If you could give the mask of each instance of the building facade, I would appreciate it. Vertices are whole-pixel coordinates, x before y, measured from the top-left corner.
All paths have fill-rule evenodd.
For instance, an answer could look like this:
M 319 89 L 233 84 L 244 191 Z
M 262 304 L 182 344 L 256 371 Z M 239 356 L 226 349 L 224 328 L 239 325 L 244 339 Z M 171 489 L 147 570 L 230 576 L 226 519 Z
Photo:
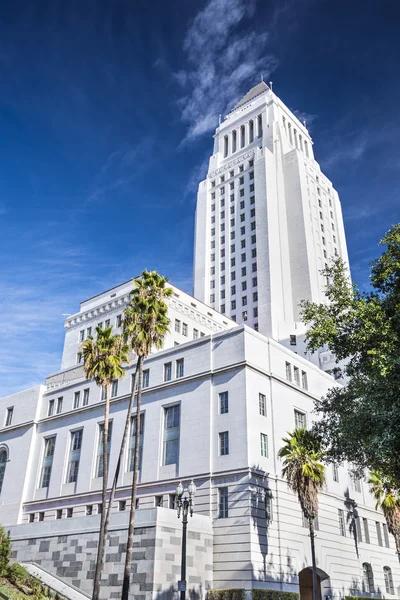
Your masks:
M 324 281 L 318 271 L 330 257 L 339 254 L 347 262 L 346 246 L 338 196 L 313 159 L 312 142 L 307 131 L 263 82 L 251 90 L 218 128 L 208 179 L 200 184 L 196 215 L 195 298 L 175 288 L 167 303 L 171 325 L 163 349 L 150 355 L 144 363 L 140 445 L 140 466 L 131 595 L 144 600 L 175 599 L 180 572 L 181 526 L 175 508 L 177 483 L 196 483 L 195 514 L 189 519 L 187 577 L 189 598 L 201 600 L 210 588 L 267 588 L 301 592 L 301 600 L 308 600 L 312 593 L 310 540 L 298 501 L 283 480 L 278 452 L 287 431 L 312 424 L 314 402 L 337 383 L 326 371 L 333 358 L 325 351 L 314 360 L 303 351 L 304 329 L 299 321 L 298 303 L 301 299 L 322 300 Z M 14 560 L 29 562 L 89 595 L 92 587 L 101 509 L 102 430 L 104 407 L 103 391 L 84 377 L 81 344 L 99 326 L 120 331 L 122 313 L 129 300 L 132 282 L 126 282 L 81 303 L 79 312 L 67 318 L 61 368 L 37 387 L 0 399 L 0 523 L 12 532 Z M 327 468 L 327 484 L 320 497 L 316 544 L 320 598 L 340 598 L 347 594 L 393 598 L 399 595 L 400 571 L 393 538 L 389 535 L 382 512 L 377 512 L 365 481 L 354 478 L 347 464 Z M 133 417 L 113 506 L 102 586 L 103 599 L 120 597 L 125 555 L 135 429 Z M 133 356 L 123 379 L 112 384 L 109 434 L 110 487 L 117 460 L 135 366 Z M 267 488 L 273 496 L 267 510 L 265 497 Z
M 339 256 L 348 264 L 348 259 L 341 207 L 337 192 L 314 158 L 312 140 L 307 129 L 265 83 L 261 82 L 249 91 L 220 124 L 215 133 L 213 150 L 206 180 L 199 184 L 196 215 L 194 274 L 194 296 L 240 323 L 244 323 L 282 343 L 294 346 L 294 350 L 304 355 L 304 327 L 300 321 L 299 304 L 301 300 L 324 301 L 325 278 L 320 273 L 332 257 Z

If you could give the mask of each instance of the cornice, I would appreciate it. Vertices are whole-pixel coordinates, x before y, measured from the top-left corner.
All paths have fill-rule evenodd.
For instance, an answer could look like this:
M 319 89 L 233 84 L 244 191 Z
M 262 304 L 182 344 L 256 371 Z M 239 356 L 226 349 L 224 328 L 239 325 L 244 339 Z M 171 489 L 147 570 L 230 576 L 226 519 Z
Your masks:
M 212 179 L 213 178 L 221 173 L 222 173 L 243 162 L 247 159 L 253 157 L 255 154 L 255 149 L 253 149 L 241 155 L 231 161 L 225 165 L 213 171 L 208 174 L 208 179 Z

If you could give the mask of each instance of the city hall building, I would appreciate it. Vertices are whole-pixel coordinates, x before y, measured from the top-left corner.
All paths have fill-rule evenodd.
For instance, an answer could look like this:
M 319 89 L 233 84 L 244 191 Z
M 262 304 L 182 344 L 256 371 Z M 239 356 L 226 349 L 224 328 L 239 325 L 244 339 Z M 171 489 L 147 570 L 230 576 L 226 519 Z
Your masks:
M 287 431 L 312 424 L 314 402 L 339 383 L 330 374 L 335 358 L 325 349 L 312 355 L 306 352 L 298 304 L 303 298 L 322 302 L 325 283 L 320 271 L 333 255 L 348 259 L 339 197 L 313 157 L 313 143 L 307 130 L 263 81 L 240 101 L 217 128 L 207 178 L 199 187 L 196 216 L 194 279 L 194 298 L 175 288 L 168 302 L 171 325 L 163 347 L 145 360 L 140 435 L 140 464 L 131 595 L 142 600 L 175 598 L 180 577 L 181 525 L 175 507 L 175 488 L 179 482 L 196 484 L 194 515 L 188 519 L 187 584 L 191 598 L 204 598 L 207 590 L 215 588 L 273 589 L 300 592 L 302 600 L 308 600 L 312 595 L 310 536 L 297 499 L 283 480 L 278 452 Z M 79 311 L 65 320 L 65 341 L 60 370 L 36 387 L 0 399 L 0 523 L 12 532 L 14 560 L 34 564 L 37 571 L 52 575 L 88 598 L 92 588 L 101 510 L 101 441 L 104 407 L 102 390 L 84 377 L 81 344 L 100 324 L 120 332 L 122 313 L 128 302 L 133 283 L 127 282 L 82 302 Z M 364 480 L 354 479 L 348 465 L 327 466 L 327 484 L 321 495 L 315 536 L 320 599 L 349 595 L 392 598 L 399 596 L 400 570 L 393 540 Z M 135 428 L 132 423 L 112 511 L 102 586 L 102 598 L 120 598 L 126 544 Z M 111 487 L 132 384 L 134 363 L 112 387 L 108 444 Z

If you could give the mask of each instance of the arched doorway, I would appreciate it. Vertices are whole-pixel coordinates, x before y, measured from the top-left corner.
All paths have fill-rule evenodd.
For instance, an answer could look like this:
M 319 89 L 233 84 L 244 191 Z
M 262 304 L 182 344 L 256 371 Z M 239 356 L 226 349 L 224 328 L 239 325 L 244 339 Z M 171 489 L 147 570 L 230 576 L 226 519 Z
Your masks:
M 313 600 L 313 584 L 312 567 L 307 567 L 298 573 L 299 578 L 300 600 Z M 318 568 L 317 567 L 318 595 L 319 600 L 324 600 L 324 596 L 328 594 L 324 592 L 325 590 L 328 592 L 330 588 L 329 583 L 329 576 L 325 572 Z

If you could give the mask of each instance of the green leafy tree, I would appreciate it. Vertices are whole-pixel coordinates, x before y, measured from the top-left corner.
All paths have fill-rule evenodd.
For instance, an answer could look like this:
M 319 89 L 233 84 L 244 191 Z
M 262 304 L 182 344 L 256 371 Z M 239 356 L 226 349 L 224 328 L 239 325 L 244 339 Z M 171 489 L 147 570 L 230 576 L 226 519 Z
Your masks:
M 390 482 L 386 480 L 378 471 L 372 471 L 368 480 L 370 486 L 370 490 L 376 501 L 376 511 L 379 507 L 384 514 L 388 530 L 394 537 L 396 548 L 400 560 L 400 493 L 392 488 Z
M 313 599 L 318 600 L 318 584 L 316 567 L 315 544 L 315 519 L 318 514 L 318 493 L 323 488 L 325 481 L 325 467 L 322 462 L 326 458 L 319 439 L 313 432 L 303 428 L 297 428 L 283 439 L 284 444 L 277 454 L 283 461 L 282 475 L 286 480 L 289 486 L 297 495 L 303 514 L 308 521 L 310 534 L 313 578 Z
M 94 379 L 97 385 L 105 390 L 105 398 L 104 421 L 102 436 L 102 508 L 97 559 L 92 599 L 99 600 L 101 577 L 103 567 L 106 536 L 105 525 L 107 501 L 108 461 L 107 445 L 109 433 L 109 420 L 110 394 L 112 382 L 123 377 L 125 372 L 123 364 L 128 362 L 128 347 L 121 336 L 112 334 L 112 326 L 104 329 L 96 327 L 96 338 L 90 336 L 82 345 L 85 375 L 87 379 Z
M 315 426 L 315 430 L 324 440 L 331 459 L 337 462 L 348 461 L 357 466 L 360 472 L 365 468 L 381 473 L 396 491 L 400 488 L 400 225 L 394 225 L 379 242 L 386 247 L 382 255 L 371 263 L 371 291 L 362 293 L 353 285 L 343 262 L 338 258 L 322 272 L 327 278 L 326 295 L 328 302 L 319 304 L 306 301 L 302 303 L 302 319 L 308 327 L 307 338 L 308 349 L 314 351 L 323 346 L 328 346 L 342 367 L 346 382 L 344 386 L 334 386 L 325 397 L 316 402 L 316 411 L 321 418 Z
M 4 576 L 6 573 L 10 562 L 11 550 L 11 541 L 9 532 L 6 533 L 5 529 L 0 525 L 0 576 Z
M 131 349 L 137 357 L 137 365 L 136 369 L 137 377 L 135 436 L 135 445 L 134 450 L 130 513 L 127 546 L 122 593 L 122 600 L 128 600 L 133 552 L 134 527 L 139 463 L 140 420 L 143 371 L 143 361 L 150 353 L 153 348 L 161 348 L 166 334 L 169 330 L 168 308 L 165 301 L 172 293 L 172 288 L 167 287 L 167 279 L 154 271 L 143 271 L 140 277 L 133 281 L 134 288 L 131 294 L 131 302 L 124 312 L 123 325 L 123 334 Z M 131 413 L 128 408 L 124 436 L 127 436 L 129 425 L 131 418 Z M 130 411 L 132 408 L 135 389 L 133 388 L 131 396 Z

